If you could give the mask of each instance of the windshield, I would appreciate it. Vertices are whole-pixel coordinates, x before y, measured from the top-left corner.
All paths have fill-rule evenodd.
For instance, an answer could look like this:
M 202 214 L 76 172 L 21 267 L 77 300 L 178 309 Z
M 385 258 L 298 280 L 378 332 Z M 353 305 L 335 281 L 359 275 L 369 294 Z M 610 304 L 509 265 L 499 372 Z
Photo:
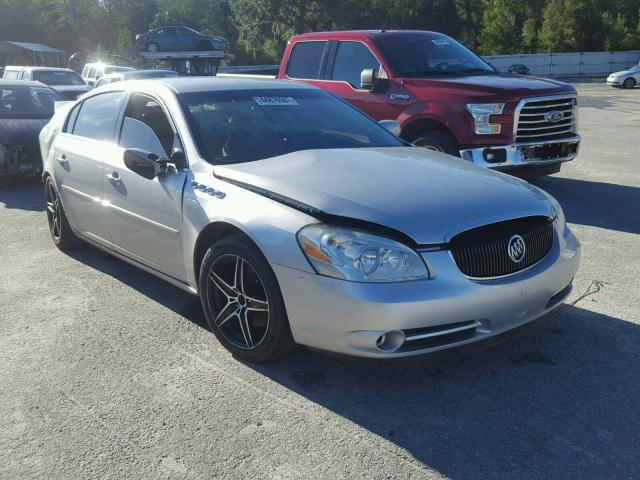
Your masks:
M 64 98 L 50 89 L 34 87 L 10 86 L 10 87 L 0 87 L 0 118 L 49 118 L 54 115 L 54 101 L 64 101 Z
M 227 164 L 248 162 L 308 149 L 355 148 L 364 147 L 391 147 L 404 146 L 403 142 L 372 120 L 344 102 L 322 91 L 293 89 L 197 92 L 180 94 L 179 98 L 201 154 L 210 162 L 216 164 Z
M 630 71 L 636 72 L 636 71 L 640 72 L 640 64 L 639 64 L 635 66 L 631 68 L 630 67 Z
M 495 72 L 485 61 L 458 42 L 444 35 L 427 32 L 417 32 L 412 33 L 381 35 L 375 39 L 375 43 L 386 59 L 395 76 L 400 77 L 418 77 L 441 76 L 469 74 L 494 74 Z
M 41 82 L 47 85 L 85 85 L 85 83 L 82 79 L 76 72 L 68 71 L 52 71 L 32 71 L 33 80 Z

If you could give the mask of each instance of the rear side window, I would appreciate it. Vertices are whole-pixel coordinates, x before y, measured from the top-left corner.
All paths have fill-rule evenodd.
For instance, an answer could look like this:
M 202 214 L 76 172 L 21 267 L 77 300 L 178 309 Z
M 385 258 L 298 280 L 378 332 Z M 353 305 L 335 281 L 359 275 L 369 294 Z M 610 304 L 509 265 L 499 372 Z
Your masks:
M 73 134 L 80 136 L 97 140 L 108 141 L 112 141 L 119 113 L 124 96 L 124 92 L 109 92 L 91 97 L 83 102 L 73 128 Z
M 326 41 L 312 41 L 308 42 L 299 42 L 295 44 L 292 50 L 287 67 L 287 74 L 290 78 L 309 79 L 319 79 L 322 62 L 327 43 Z
M 332 80 L 345 81 L 355 88 L 360 88 L 360 78 L 362 70 L 367 69 L 373 69 L 377 71 L 380 69 L 380 64 L 368 47 L 364 43 L 345 41 L 339 43 L 336 54 L 332 76 Z
M 96 74 L 96 69 L 95 67 L 91 67 L 89 70 L 88 74 L 88 78 L 95 78 Z
M 18 77 L 18 73 L 20 73 L 16 70 L 5 70 L 3 78 L 8 79 L 17 79 Z

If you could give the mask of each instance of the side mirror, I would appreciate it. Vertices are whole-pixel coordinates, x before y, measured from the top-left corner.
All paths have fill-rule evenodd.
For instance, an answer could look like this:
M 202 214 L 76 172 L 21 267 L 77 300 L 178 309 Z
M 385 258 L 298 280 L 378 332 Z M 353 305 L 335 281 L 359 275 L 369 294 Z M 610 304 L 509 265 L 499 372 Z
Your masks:
M 166 170 L 166 163 L 169 162 L 169 159 L 159 157 L 152 153 L 144 150 L 133 148 L 131 148 L 124 151 L 124 162 L 127 168 L 141 176 L 150 180 L 155 178 Z
M 360 80 L 360 88 L 364 90 L 373 91 L 374 89 L 377 78 L 377 74 L 375 69 L 365 69 L 361 71 Z
M 173 164 L 177 170 L 180 170 L 187 167 L 186 157 L 185 152 L 178 148 L 175 148 L 170 158 L 168 163 Z
M 395 120 L 386 119 L 384 120 L 380 120 L 378 123 L 383 127 L 389 131 L 391 133 L 396 136 L 400 136 L 401 132 L 401 127 L 399 122 Z

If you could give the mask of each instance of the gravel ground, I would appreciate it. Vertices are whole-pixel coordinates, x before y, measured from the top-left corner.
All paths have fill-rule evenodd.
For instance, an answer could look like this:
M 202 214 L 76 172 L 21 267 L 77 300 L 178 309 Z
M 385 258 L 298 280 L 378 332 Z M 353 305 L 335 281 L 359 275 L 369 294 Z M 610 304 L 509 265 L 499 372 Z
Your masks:
M 302 349 L 279 362 L 257 366 L 235 361 L 206 329 L 197 299 L 89 246 L 66 254 L 54 248 L 48 236 L 40 184 L 0 188 L 0 479 L 176 478 L 373 479 L 449 478 L 458 479 L 640 478 L 640 313 L 640 165 L 640 90 L 617 90 L 593 83 L 578 85 L 581 96 L 580 127 L 584 140 L 580 156 L 556 175 L 535 182 L 560 200 L 570 223 L 583 245 L 583 263 L 568 303 L 558 313 L 522 335 L 478 351 L 467 350 L 400 363 L 382 364 L 332 357 Z

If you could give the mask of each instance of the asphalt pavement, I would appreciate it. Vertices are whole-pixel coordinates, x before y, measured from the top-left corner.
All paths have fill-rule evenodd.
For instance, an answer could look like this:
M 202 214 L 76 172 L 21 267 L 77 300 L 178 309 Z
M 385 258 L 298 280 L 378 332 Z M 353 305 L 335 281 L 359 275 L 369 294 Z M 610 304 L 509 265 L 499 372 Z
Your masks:
M 584 138 L 579 158 L 563 167 L 562 173 L 533 182 L 558 198 L 583 248 L 582 265 L 567 303 L 554 315 L 522 333 L 482 349 L 474 348 L 407 362 L 375 363 L 335 357 L 303 349 L 275 363 L 252 365 L 234 360 L 207 330 L 198 299 L 90 246 L 64 254 L 53 246 L 47 229 L 41 185 L 32 183 L 0 188 L 0 479 L 356 479 L 569 479 L 640 479 L 640 90 L 619 90 L 590 82 L 580 85 L 580 132 Z

